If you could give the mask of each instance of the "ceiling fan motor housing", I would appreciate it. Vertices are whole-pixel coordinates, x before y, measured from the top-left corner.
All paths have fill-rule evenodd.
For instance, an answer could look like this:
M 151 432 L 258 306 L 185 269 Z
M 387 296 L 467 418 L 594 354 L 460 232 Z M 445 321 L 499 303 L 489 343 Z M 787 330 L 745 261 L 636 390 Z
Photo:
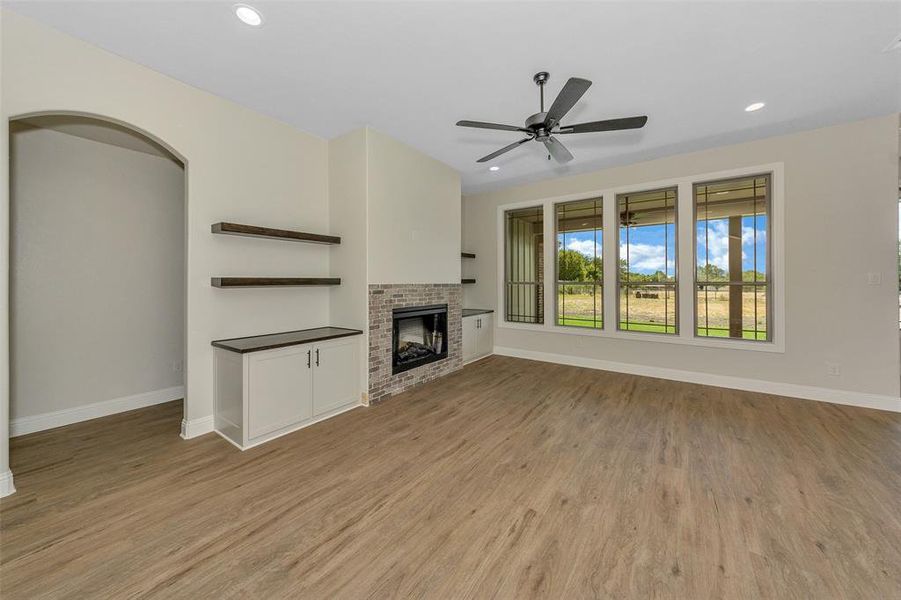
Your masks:
M 539 112 L 527 118 L 525 122 L 525 128 L 533 131 L 537 139 L 542 140 L 547 138 L 551 132 L 544 127 L 544 124 L 547 113 L 545 112 Z

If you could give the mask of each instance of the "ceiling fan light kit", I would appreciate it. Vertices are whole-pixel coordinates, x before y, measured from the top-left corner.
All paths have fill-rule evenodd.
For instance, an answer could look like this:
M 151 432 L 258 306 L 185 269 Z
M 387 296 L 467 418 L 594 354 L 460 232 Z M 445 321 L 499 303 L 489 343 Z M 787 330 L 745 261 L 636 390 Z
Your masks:
M 571 125 L 561 125 L 560 122 L 590 87 L 593 82 L 580 78 L 570 78 L 547 111 L 544 107 L 544 87 L 549 79 L 549 73 L 542 71 L 534 75 L 533 80 L 540 89 L 540 112 L 527 117 L 523 127 L 486 122 L 463 120 L 457 122 L 456 126 L 517 132 L 523 133 L 527 136 L 477 160 L 478 163 L 487 162 L 527 142 L 535 140 L 543 143 L 548 153 L 548 160 L 552 158 L 561 164 L 571 161 L 574 157 L 565 146 L 553 136 L 563 134 L 584 133 L 636 129 L 644 127 L 647 121 L 647 116 L 639 116 L 582 123 Z

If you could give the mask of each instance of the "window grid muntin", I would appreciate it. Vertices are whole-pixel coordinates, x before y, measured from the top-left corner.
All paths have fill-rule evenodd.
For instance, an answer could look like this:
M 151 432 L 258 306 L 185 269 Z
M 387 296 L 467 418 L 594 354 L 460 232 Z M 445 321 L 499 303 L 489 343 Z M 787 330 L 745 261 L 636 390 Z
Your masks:
M 555 283 L 554 298 L 555 302 L 554 311 L 554 324 L 558 326 L 600 330 L 604 330 L 604 291 L 603 276 L 606 260 L 603 250 L 603 231 L 604 227 L 603 196 L 598 196 L 558 203 L 553 206 L 554 214 L 554 239 L 556 244 L 560 234 L 559 222 L 561 210 L 564 214 L 564 221 L 567 207 L 581 205 L 592 202 L 593 212 L 590 218 L 596 226 L 592 227 L 594 254 L 591 262 L 597 262 L 600 257 L 600 266 L 597 279 L 582 282 L 567 282 L 561 280 L 559 275 L 560 267 L 560 248 L 556 248 L 554 264 L 554 279 Z M 568 283 L 573 287 L 593 287 L 593 317 L 591 321 L 591 326 L 571 325 L 565 324 L 566 317 L 565 308 L 565 294 L 563 300 L 563 313 L 561 314 L 560 295 L 560 286 L 564 286 Z M 563 249 L 566 249 L 566 232 L 564 231 Z M 598 235 L 600 231 L 601 239 L 599 244 Z
M 615 194 L 614 201 L 617 221 L 615 230 L 616 260 L 616 331 L 679 336 L 678 271 L 678 222 L 679 216 L 678 196 L 678 186 L 665 186 L 667 187 Z M 664 220 L 664 276 L 667 281 L 646 283 L 634 283 L 628 280 L 624 283 L 620 266 L 622 238 L 622 211 L 620 205 L 620 198 L 626 198 L 626 217 L 629 213 L 629 196 L 651 195 L 656 193 L 664 194 L 664 210 L 671 210 L 673 230 L 673 270 L 672 281 L 668 280 L 669 262 L 669 222 Z M 659 287 L 666 290 L 664 300 L 664 318 L 663 331 L 642 331 L 638 329 L 629 329 L 628 325 L 650 325 L 638 322 L 623 321 L 623 286 L 627 288 L 643 286 L 648 287 Z M 626 222 L 626 276 L 631 276 L 631 246 L 630 242 L 631 228 Z M 673 324 L 669 322 L 669 297 L 672 296 L 673 310 Z M 630 294 L 625 293 L 626 314 L 629 315 L 629 306 Z M 626 322 L 627 328 L 623 329 L 622 324 Z
M 527 251 L 522 244 L 511 250 L 513 218 L 536 217 L 536 223 L 542 223 L 541 231 L 537 234 L 533 231 L 531 235 L 533 240 L 537 237 L 543 237 L 544 205 L 536 205 L 527 207 L 508 210 L 504 212 L 504 321 L 515 323 L 544 324 L 543 307 L 544 269 L 541 247 L 536 241 L 532 254 L 534 277 L 534 281 L 513 280 L 512 277 L 524 277 L 524 273 L 527 268 Z M 528 298 L 534 302 L 534 314 L 521 314 L 520 310 Z M 515 302 L 517 313 L 510 311 Z
M 729 340 L 740 342 L 773 342 L 774 320 L 772 261 L 773 204 L 772 193 L 773 172 L 765 172 L 754 174 L 744 175 L 693 182 L 692 207 L 693 286 L 692 290 L 694 309 L 694 318 L 693 337 L 703 339 Z M 698 277 L 698 242 L 697 238 L 698 212 L 698 189 L 705 187 L 705 210 L 711 186 L 743 181 L 753 180 L 754 208 L 754 259 L 753 264 L 754 282 L 722 282 L 700 281 Z M 753 338 L 745 338 L 744 322 L 742 322 L 742 337 L 700 335 L 699 330 L 701 329 L 698 294 L 700 285 L 705 285 L 705 296 L 708 292 L 706 288 L 711 285 L 728 286 L 739 285 L 743 287 L 755 287 L 755 308 Z M 758 219 L 762 214 L 766 216 L 766 243 L 765 280 L 757 281 L 758 272 L 757 241 Z M 760 339 L 757 327 L 758 318 L 757 307 L 757 287 L 765 287 L 766 327 L 764 339 Z M 764 206 L 765 213 L 758 213 L 757 187 L 757 179 L 764 179 L 762 190 L 765 195 Z M 709 264 L 709 228 L 705 225 L 705 266 Z M 709 310 L 705 309 L 705 331 L 710 331 L 709 322 Z

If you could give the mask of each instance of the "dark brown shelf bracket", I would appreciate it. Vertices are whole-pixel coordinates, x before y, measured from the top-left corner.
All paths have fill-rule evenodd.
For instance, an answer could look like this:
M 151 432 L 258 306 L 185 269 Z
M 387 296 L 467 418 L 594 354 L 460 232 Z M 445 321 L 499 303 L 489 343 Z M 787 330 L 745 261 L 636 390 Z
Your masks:
M 476 283 L 476 279 L 472 278 L 463 278 L 461 281 L 462 284 L 474 284 Z
M 472 259 L 476 258 L 476 254 L 467 252 L 461 252 L 461 258 L 467 258 Z
M 277 287 L 276 286 L 288 287 L 291 286 L 323 286 L 340 285 L 342 279 L 336 278 L 281 277 L 211 277 L 211 283 L 212 287 L 225 288 Z
M 226 222 L 219 222 L 211 225 L 211 232 L 215 234 L 221 234 L 282 240 L 333 245 L 340 244 L 341 238 L 337 236 L 308 233 L 298 231 L 278 229 L 249 225 Z

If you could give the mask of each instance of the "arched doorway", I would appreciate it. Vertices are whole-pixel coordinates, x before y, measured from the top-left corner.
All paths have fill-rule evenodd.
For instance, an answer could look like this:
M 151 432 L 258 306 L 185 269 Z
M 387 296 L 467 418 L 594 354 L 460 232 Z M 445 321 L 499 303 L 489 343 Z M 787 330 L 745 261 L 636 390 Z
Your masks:
M 153 135 L 128 124 L 98 115 L 63 111 L 26 114 L 10 119 L 10 433 L 13 437 L 180 398 L 184 400 L 184 384 L 187 374 L 185 301 L 187 162 L 181 155 Z

